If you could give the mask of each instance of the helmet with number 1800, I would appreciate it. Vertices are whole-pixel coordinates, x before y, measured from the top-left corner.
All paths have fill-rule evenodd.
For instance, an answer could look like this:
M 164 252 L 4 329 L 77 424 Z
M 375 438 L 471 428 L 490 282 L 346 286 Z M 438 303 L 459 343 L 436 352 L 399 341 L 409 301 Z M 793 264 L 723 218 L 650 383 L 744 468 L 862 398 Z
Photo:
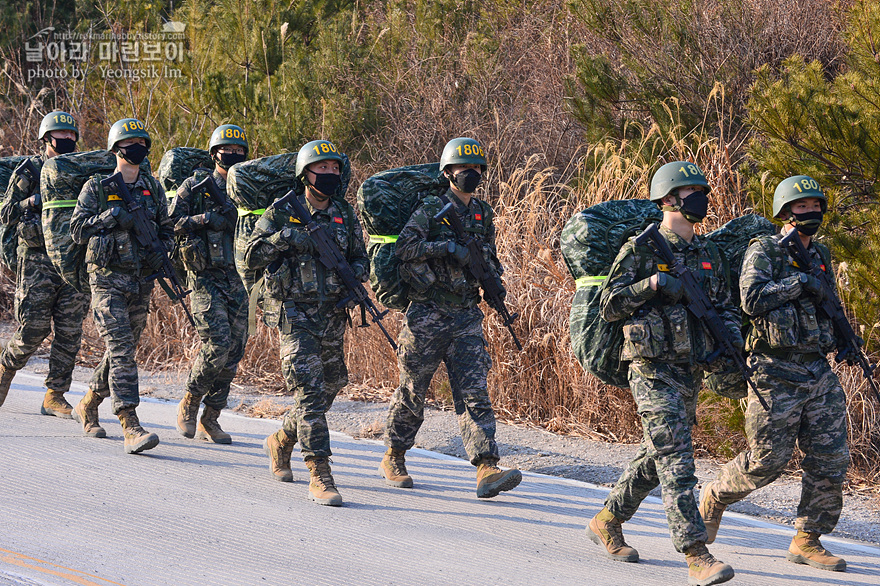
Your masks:
M 477 140 L 470 138 L 461 137 L 450 140 L 443 149 L 440 160 L 440 170 L 441 174 L 445 171 L 446 167 L 452 165 L 462 165 L 475 164 L 481 166 L 481 172 L 485 173 L 487 166 L 487 162 L 483 148 Z
M 324 160 L 333 160 L 338 161 L 341 167 L 344 161 L 341 155 L 333 144 L 325 140 L 314 140 L 304 145 L 299 151 L 296 158 L 295 173 L 298 178 L 302 178 L 307 167 L 316 162 Z
M 117 143 L 127 139 L 136 138 L 144 138 L 148 151 L 151 146 L 151 139 L 145 128 L 144 124 L 139 120 L 132 118 L 128 118 L 119 120 L 111 126 L 108 136 L 107 150 L 113 151 Z
M 800 199 L 809 198 L 819 198 L 821 205 L 821 209 L 824 214 L 827 210 L 827 199 L 817 182 L 811 177 L 804 175 L 799 175 L 787 178 L 778 185 L 774 193 L 773 204 L 773 217 L 778 218 L 788 208 L 790 204 Z

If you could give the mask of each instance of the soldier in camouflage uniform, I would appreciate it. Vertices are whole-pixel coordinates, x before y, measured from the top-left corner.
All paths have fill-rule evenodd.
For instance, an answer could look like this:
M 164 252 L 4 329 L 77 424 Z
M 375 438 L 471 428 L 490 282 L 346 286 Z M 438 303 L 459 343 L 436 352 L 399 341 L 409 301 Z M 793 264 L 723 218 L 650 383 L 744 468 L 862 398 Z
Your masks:
M 339 277 L 317 260 L 314 241 L 287 203 L 279 207 L 271 206 L 258 221 L 246 247 L 245 261 L 248 269 L 264 269 L 263 318 L 266 326 L 279 328 L 282 371 L 289 391 L 294 393 L 295 405 L 285 416 L 282 429 L 267 438 L 264 444 L 273 477 L 281 482 L 293 482 L 290 461 L 294 444 L 299 441 L 305 462 L 310 472 L 309 498 L 322 505 L 339 506 L 343 503 L 331 473 L 329 458 L 331 454 L 329 432 L 325 416 L 337 394 L 349 381 L 343 353 L 343 336 L 350 319 L 346 308 L 337 306 L 347 292 Z M 351 205 L 344 200 L 340 178 L 343 159 L 333 144 L 324 140 L 315 140 L 301 147 L 296 160 L 296 174 L 305 186 L 305 194 L 299 198 L 316 223 L 333 236 L 356 276 L 363 282 L 369 278 L 369 264 L 360 224 Z
M 218 202 L 203 189 L 193 192 L 193 186 L 210 176 L 206 171 L 197 171 L 194 176 L 186 179 L 177 191 L 169 212 L 178 240 L 178 250 L 187 270 L 189 287 L 192 291 L 192 311 L 202 343 L 185 386 L 185 394 L 178 408 L 177 429 L 184 437 L 204 439 L 223 444 L 231 444 L 231 436 L 222 429 L 218 421 L 221 410 L 226 407 L 230 386 L 244 353 L 247 336 L 247 294 L 233 262 L 233 242 L 237 212 L 229 201 Z M 215 129 L 209 142 L 209 151 L 216 165 L 211 175 L 219 190 L 225 192 L 227 172 L 231 166 L 246 159 L 249 145 L 241 127 L 226 124 Z M 205 406 L 197 426 L 198 408 L 203 401 Z
M 47 389 L 41 408 L 41 414 L 72 419 L 72 407 L 63 397 L 70 387 L 76 356 L 80 348 L 82 324 L 88 304 L 88 297 L 63 281 L 52 264 L 45 248 L 40 214 L 39 173 L 45 160 L 60 154 L 74 152 L 78 138 L 78 131 L 73 117 L 66 112 L 56 111 L 48 114 L 43 118 L 37 136 L 45 145 L 45 153 L 29 158 L 37 172 L 37 177 L 30 178 L 24 173 L 13 177 L 9 184 L 4 202 L 0 210 L 0 222 L 18 229 L 18 261 L 15 298 L 15 313 L 18 327 L 0 356 L 0 406 L 4 402 L 16 371 L 22 369 L 50 332 L 54 335 L 50 351 L 48 372 L 45 382 Z
M 798 268 L 779 244 L 782 237 L 796 229 L 815 266 L 821 266 L 834 279 L 828 247 L 811 239 L 821 224 L 827 205 L 825 196 L 813 178 L 796 175 L 781 182 L 774 193 L 773 215 L 784 222 L 781 234 L 752 240 L 744 258 L 740 286 L 743 309 L 752 321 L 745 343 L 757 388 L 771 408 L 765 412 L 750 388 L 745 427 L 749 448 L 722 468 L 717 479 L 706 484 L 701 491 L 700 511 L 705 520 L 710 544 L 715 538 L 724 508 L 780 477 L 796 445 L 804 452 L 802 490 L 795 526 L 797 532 L 786 555 L 790 561 L 832 571 L 845 571 L 846 561 L 826 551 L 818 538 L 834 529 L 842 510 L 842 488 L 849 462 L 847 438 L 845 393 L 826 358 L 828 352 L 845 346 L 837 339 L 829 318 L 817 308 L 825 292 L 818 279 Z
M 98 406 L 107 396 L 112 396 L 113 412 L 118 416 L 124 431 L 124 449 L 126 453 L 138 453 L 158 446 L 159 437 L 141 428 L 136 411 L 139 401 L 138 374 L 135 356 L 139 338 L 146 324 L 153 281 L 147 279 L 162 267 L 163 254 L 144 249 L 137 241 L 134 231 L 134 218 L 113 188 L 106 192 L 100 183 L 102 176 L 94 175 L 83 187 L 69 222 L 74 242 L 86 247 L 85 259 L 88 271 L 93 315 L 96 325 L 106 344 L 106 351 L 91 380 L 89 391 L 74 410 L 87 436 L 102 437 L 106 435 L 98 420 Z M 111 127 L 108 137 L 108 149 L 116 154 L 117 162 L 116 171 L 121 173 L 130 193 L 146 210 L 166 250 L 171 250 L 173 230 L 168 214 L 165 195 L 155 178 L 140 171 L 140 165 L 149 152 L 151 140 L 141 121 L 134 119 L 121 119 Z
M 405 452 L 412 447 L 424 417 L 425 397 L 431 380 L 441 361 L 445 363 L 463 442 L 471 463 L 477 467 L 477 497 L 490 498 L 515 487 L 521 482 L 521 473 L 515 469 L 503 471 L 498 467 L 499 453 L 495 438 L 495 419 L 487 387 L 487 377 L 491 362 L 482 328 L 483 314 L 479 308 L 480 286 L 468 270 L 469 249 L 456 241 L 454 233 L 446 224 L 435 221 L 434 217 L 448 201 L 452 203 L 466 230 L 481 241 L 484 255 L 499 280 L 503 270 L 496 253 L 493 213 L 491 205 L 473 196 L 488 165 L 483 150 L 477 140 L 457 137 L 445 145 L 440 162 L 440 171 L 450 181 L 450 188 L 442 198 L 430 195 L 413 213 L 397 239 L 396 254 L 401 260 L 400 275 L 411 286 L 405 324 L 399 336 L 400 385 L 393 395 L 386 423 L 385 444 L 388 448 L 379 469 L 388 485 L 410 489 L 414 483 L 405 466 Z
M 624 541 L 621 525 L 634 515 L 643 499 L 659 484 L 674 547 L 686 556 L 689 569 L 689 584 L 700 586 L 725 582 L 734 576 L 733 568 L 715 559 L 706 548 L 707 535 L 693 492 L 696 481 L 691 429 L 696 419 L 696 405 L 706 359 L 715 349 L 711 334 L 685 309 L 682 284 L 651 250 L 630 240 L 624 245 L 613 264 L 602 292 L 600 307 L 605 321 L 625 320 L 622 358 L 630 362 L 629 381 L 642 423 L 644 437 L 639 450 L 605 501 L 605 507 L 589 522 L 588 538 L 605 548 L 607 556 L 617 561 L 638 562 L 638 552 Z M 735 346 L 742 347 L 738 310 L 733 305 L 719 250 L 713 243 L 694 234 L 694 225 L 707 215 L 709 185 L 702 171 L 692 163 L 679 161 L 663 165 L 652 178 L 650 199 L 659 205 L 664 214 L 659 230 L 678 259 L 691 271 L 732 334 Z

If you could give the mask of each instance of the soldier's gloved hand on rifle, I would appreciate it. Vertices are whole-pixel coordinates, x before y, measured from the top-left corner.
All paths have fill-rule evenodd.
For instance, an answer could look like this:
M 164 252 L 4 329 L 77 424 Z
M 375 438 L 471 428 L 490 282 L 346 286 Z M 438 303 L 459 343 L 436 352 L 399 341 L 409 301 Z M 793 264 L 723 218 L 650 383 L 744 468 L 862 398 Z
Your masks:
M 313 254 L 315 251 L 315 243 L 307 232 L 293 228 L 288 227 L 281 230 L 281 239 L 287 243 L 289 247 L 300 253 Z
M 134 218 L 123 206 L 115 206 L 109 210 L 112 216 L 115 220 L 118 227 L 124 230 L 128 230 L 132 228 L 134 224 Z
M 677 304 L 681 297 L 683 292 L 683 285 L 679 279 L 661 271 L 656 274 L 657 291 L 664 295 L 665 299 L 671 304 Z
M 355 278 L 362 282 L 367 282 L 369 279 L 369 270 L 361 264 L 353 264 L 352 267 Z
M 221 231 L 225 230 L 227 226 L 227 222 L 224 216 L 215 212 L 207 212 L 198 216 L 200 225 L 204 226 L 213 231 Z
M 465 246 L 461 245 L 453 241 L 447 241 L 447 253 L 459 266 L 464 267 L 470 262 L 469 249 Z
M 800 273 L 799 277 L 803 292 L 804 291 L 818 301 L 820 301 L 824 298 L 825 292 L 824 288 L 818 279 L 811 275 L 804 273 Z
M 855 366 L 858 355 L 858 350 L 848 346 L 839 350 L 835 358 L 836 362 L 840 363 L 843 362 L 850 366 Z
M 25 199 L 18 203 L 22 211 L 34 211 L 39 209 L 41 205 L 41 197 L 39 193 Z
M 162 270 L 165 254 L 155 251 L 147 253 L 144 259 L 146 263 L 152 270 L 157 271 Z

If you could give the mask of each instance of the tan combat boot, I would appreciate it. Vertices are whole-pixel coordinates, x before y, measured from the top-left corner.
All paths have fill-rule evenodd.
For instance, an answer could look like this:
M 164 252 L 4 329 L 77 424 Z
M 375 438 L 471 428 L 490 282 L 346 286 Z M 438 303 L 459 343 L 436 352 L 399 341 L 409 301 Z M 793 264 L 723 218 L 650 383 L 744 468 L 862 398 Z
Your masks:
M 790 545 L 786 558 L 793 563 L 802 564 L 825 570 L 842 572 L 846 570 L 846 564 L 845 560 L 829 553 L 822 545 L 819 540 L 820 534 L 799 530 Z
M 290 438 L 282 428 L 265 439 L 263 446 L 265 452 L 270 459 L 270 469 L 273 476 L 276 480 L 283 482 L 292 482 L 293 478 L 290 463 L 292 453 L 296 440 Z
M 312 501 L 322 505 L 335 506 L 341 506 L 343 503 L 341 496 L 336 488 L 331 472 L 329 459 L 324 457 L 314 457 L 306 460 L 306 465 L 310 472 L 309 497 Z
M 66 400 L 63 392 L 48 389 L 41 407 L 41 414 L 53 416 L 66 419 L 73 419 L 72 412 L 73 408 Z
M 639 562 L 639 555 L 637 550 L 631 547 L 625 542 L 622 530 L 622 522 L 613 515 L 607 508 L 603 508 L 597 515 L 592 518 L 587 529 L 588 538 L 598 545 L 606 549 L 606 556 L 615 561 L 630 562 Z
M 90 437 L 102 438 L 106 437 L 106 431 L 100 426 L 98 408 L 103 399 L 93 391 L 89 389 L 86 394 L 73 410 L 73 419 L 83 425 L 83 434 Z
M 734 576 L 734 571 L 731 566 L 718 560 L 709 552 L 704 543 L 697 543 L 685 551 L 686 559 L 688 566 L 688 585 L 693 586 L 708 586 L 725 582 L 731 580 Z
M 149 433 L 141 427 L 136 411 L 134 407 L 128 407 L 119 412 L 118 417 L 123 428 L 124 432 L 124 449 L 126 453 L 135 454 L 154 448 L 159 444 L 159 437 L 154 433 Z
M 2 365 L 0 365 L 0 407 L 4 403 L 11 385 L 11 383 L 17 371 L 9 369 Z
M 177 414 L 177 428 L 183 437 L 194 438 L 196 431 L 198 411 L 201 403 L 201 399 L 187 392 L 179 404 Z
M 232 440 L 231 435 L 225 432 L 219 424 L 218 420 L 221 410 L 209 406 L 205 406 L 197 428 L 196 439 L 201 439 L 219 444 L 231 444 Z
M 503 471 L 497 466 L 497 460 L 484 459 L 478 464 L 477 473 L 477 498 L 491 498 L 496 496 L 501 492 L 511 490 L 520 484 L 522 477 L 521 472 L 515 468 Z
M 405 464 L 405 450 L 398 450 L 390 447 L 385 454 L 379 468 L 379 472 L 383 474 L 386 484 L 394 487 L 407 488 L 411 488 L 413 485 L 412 477 L 408 474 Z
M 715 541 L 720 524 L 722 515 L 725 510 L 727 505 L 721 504 L 712 494 L 710 481 L 702 488 L 700 496 L 699 511 L 704 521 L 708 536 L 705 544 L 711 544 Z

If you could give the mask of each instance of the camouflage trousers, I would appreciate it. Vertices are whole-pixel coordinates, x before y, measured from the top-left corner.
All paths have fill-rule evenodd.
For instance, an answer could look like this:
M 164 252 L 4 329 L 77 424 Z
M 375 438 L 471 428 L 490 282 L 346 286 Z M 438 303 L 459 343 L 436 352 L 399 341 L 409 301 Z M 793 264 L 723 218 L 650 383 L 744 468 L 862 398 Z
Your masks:
M 283 418 L 283 429 L 291 439 L 299 441 L 303 458 L 331 456 L 329 431 L 325 414 L 330 408 L 337 394 L 348 382 L 348 373 L 344 360 L 344 334 L 348 321 L 347 311 L 337 309 L 333 302 L 321 304 L 297 304 L 290 314 L 282 316 L 281 325 L 280 348 L 282 371 L 288 390 L 294 393 L 294 405 Z
M 627 521 L 632 517 L 646 496 L 659 485 L 670 532 L 675 549 L 682 553 L 697 542 L 706 542 L 707 534 L 693 491 L 696 481 L 691 428 L 696 420 L 696 407 L 702 372 L 690 366 L 640 360 L 630 363 L 629 382 L 643 426 L 643 439 L 635 457 L 624 471 L 605 502 L 606 508 L 620 520 Z
M 235 377 L 238 365 L 244 354 L 247 337 L 248 298 L 240 277 L 233 267 L 225 269 L 213 269 L 197 275 L 190 273 L 189 282 L 192 289 L 191 305 L 196 327 L 202 343 L 200 350 L 193 363 L 185 388 L 186 392 L 203 399 L 204 405 L 217 409 L 225 409 L 232 381 Z
M 478 307 L 443 311 L 434 304 L 412 302 L 406 314 L 406 322 L 399 336 L 398 360 L 400 373 L 400 384 L 392 398 L 386 422 L 385 445 L 396 449 L 409 450 L 414 444 L 416 435 L 424 420 L 425 397 L 431 380 L 441 361 L 446 365 L 454 405 L 465 450 L 472 464 L 476 465 L 483 459 L 497 461 L 499 457 L 495 436 L 495 419 L 487 387 L 487 377 L 491 364 L 482 330 L 483 313 Z
M 0 364 L 11 370 L 18 370 L 24 367 L 30 358 L 49 334 L 53 334 L 49 357 L 48 372 L 45 381 L 47 388 L 65 393 L 69 390 L 77 354 L 81 344 L 82 324 L 88 305 L 89 298 L 64 282 L 55 270 L 48 256 L 43 252 L 30 250 L 24 254 L 19 254 L 14 307 L 15 316 L 18 327 L 0 356 Z
M 804 453 L 801 498 L 797 510 L 796 529 L 823 534 L 830 533 L 836 525 L 842 510 L 842 488 L 849 462 L 849 452 L 847 447 L 846 402 L 841 385 L 825 358 L 805 365 L 753 353 L 748 363 L 757 369 L 753 379 L 771 411 L 766 413 L 750 388 L 745 427 L 749 449 L 741 453 L 722 468 L 717 479 L 710 484 L 713 495 L 723 504 L 732 504 L 744 498 L 753 491 L 774 481 L 783 473 L 796 444 Z
M 102 399 L 112 396 L 112 408 L 114 415 L 128 407 L 136 407 L 139 403 L 138 373 L 135 356 L 138 343 L 147 321 L 150 296 L 154 283 L 132 275 L 103 270 L 90 274 L 91 304 L 95 324 L 107 347 L 101 361 L 92 376 L 89 387 Z

